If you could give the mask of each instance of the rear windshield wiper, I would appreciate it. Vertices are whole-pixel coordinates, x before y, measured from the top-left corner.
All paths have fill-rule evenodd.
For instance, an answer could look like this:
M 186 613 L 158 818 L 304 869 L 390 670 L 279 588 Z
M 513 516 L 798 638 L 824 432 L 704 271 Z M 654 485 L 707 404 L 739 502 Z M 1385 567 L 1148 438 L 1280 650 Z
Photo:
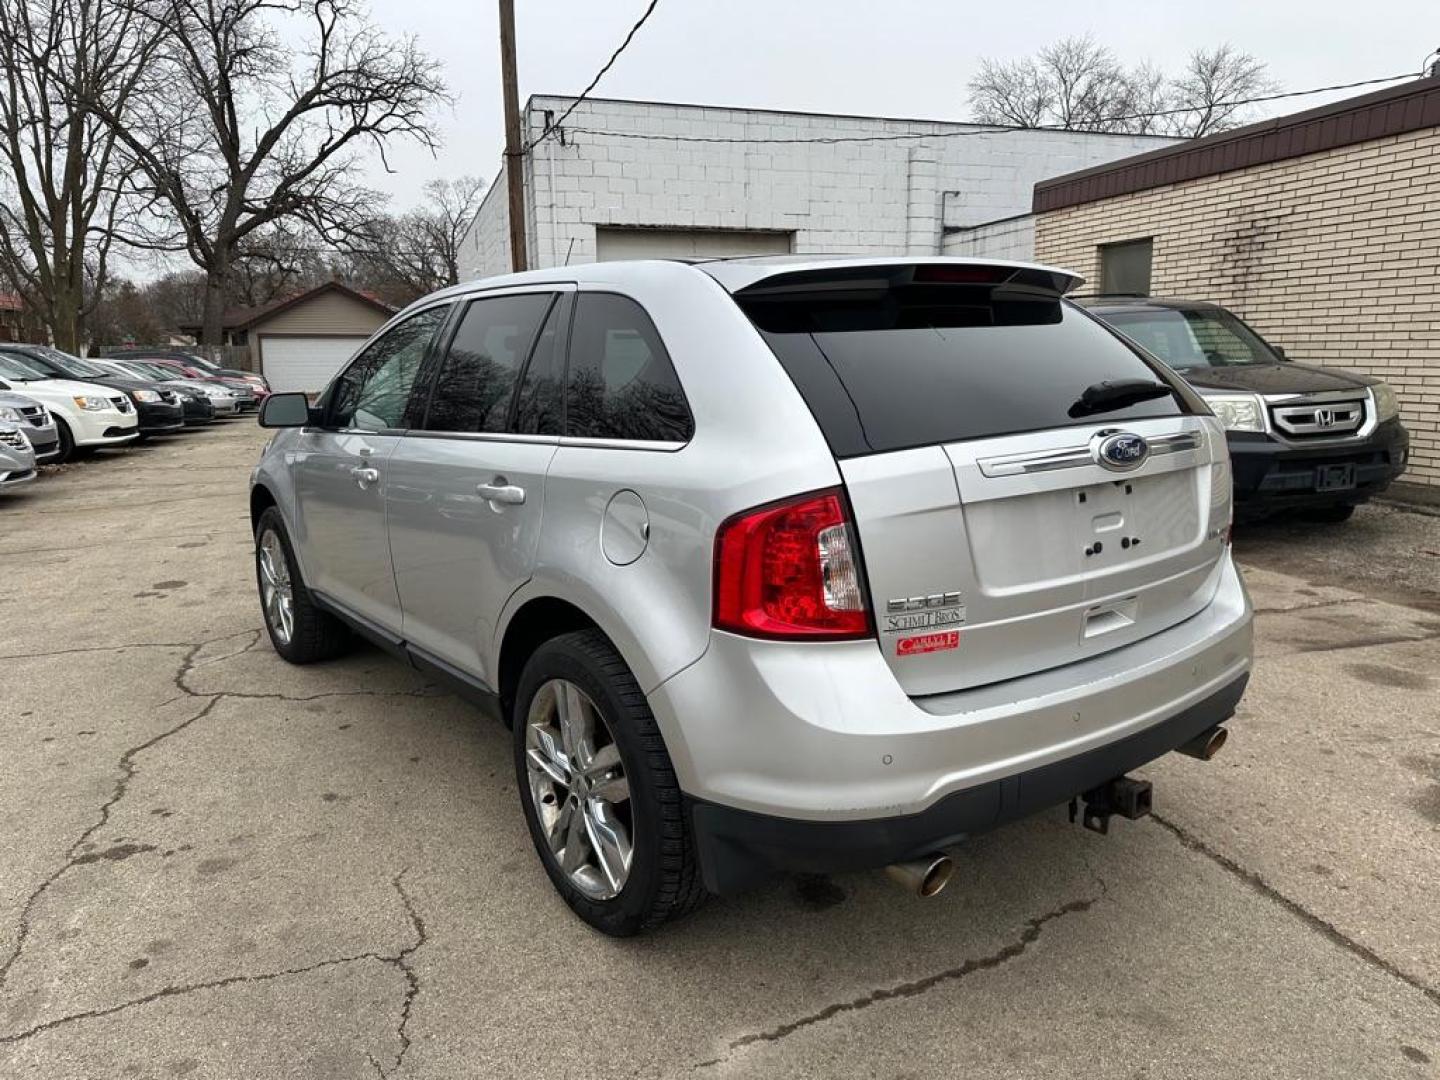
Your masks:
M 1068 409 L 1068 416 L 1075 418 L 1113 410 L 1141 402 L 1171 395 L 1175 392 L 1166 384 L 1140 379 L 1111 380 L 1090 385 Z

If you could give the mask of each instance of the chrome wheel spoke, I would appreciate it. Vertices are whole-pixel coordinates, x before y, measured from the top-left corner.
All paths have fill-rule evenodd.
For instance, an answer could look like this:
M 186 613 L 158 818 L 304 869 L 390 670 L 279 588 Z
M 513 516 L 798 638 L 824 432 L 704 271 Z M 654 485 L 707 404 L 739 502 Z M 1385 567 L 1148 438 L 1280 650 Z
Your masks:
M 605 799 L 593 798 L 588 801 L 585 809 L 584 820 L 587 836 L 611 890 L 618 893 L 628 875 L 633 850 L 627 830 L 617 817 L 612 806 Z
M 573 802 L 566 801 L 569 810 L 568 825 L 565 835 L 565 844 L 561 856 L 561 867 L 568 874 L 574 874 L 582 869 L 590 852 L 585 815 L 575 810 Z
M 584 769 L 593 754 L 593 717 L 588 700 L 574 683 L 564 682 L 557 694 L 557 708 L 565 756 L 573 768 Z
M 555 784 L 568 787 L 568 774 L 562 763 L 556 760 L 547 749 L 536 746 L 527 749 L 527 763 L 532 775 L 539 773 L 551 782 Z
M 629 797 L 629 785 L 621 765 L 618 746 L 611 742 L 593 755 L 586 773 L 590 794 L 611 803 L 625 802 Z
M 547 839 L 551 850 L 556 856 L 560 856 L 566 845 L 567 838 L 571 830 L 572 820 L 575 815 L 575 803 L 564 797 L 547 835 Z

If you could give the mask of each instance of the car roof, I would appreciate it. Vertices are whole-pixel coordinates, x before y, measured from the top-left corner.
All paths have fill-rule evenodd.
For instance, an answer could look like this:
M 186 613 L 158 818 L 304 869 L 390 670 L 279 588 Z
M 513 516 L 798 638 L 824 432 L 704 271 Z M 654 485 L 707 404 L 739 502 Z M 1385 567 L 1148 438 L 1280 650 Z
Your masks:
M 666 258 L 604 261 L 494 276 L 464 282 L 425 296 L 398 314 L 403 316 L 423 304 L 485 291 L 529 285 L 580 283 L 623 283 L 628 276 L 672 268 L 677 273 L 704 272 L 732 293 L 779 274 L 830 269 L 879 268 L 924 264 L 998 267 L 1039 271 L 1059 277 L 1069 289 L 1083 282 L 1083 277 L 1065 269 L 1028 262 L 949 256 L 906 256 L 882 257 L 841 254 L 793 254 L 702 258 Z

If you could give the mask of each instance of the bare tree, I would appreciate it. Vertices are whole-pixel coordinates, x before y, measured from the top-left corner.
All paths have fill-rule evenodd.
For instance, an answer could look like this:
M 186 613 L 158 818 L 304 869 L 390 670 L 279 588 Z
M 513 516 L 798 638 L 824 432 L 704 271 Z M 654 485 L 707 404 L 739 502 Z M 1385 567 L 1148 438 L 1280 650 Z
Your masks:
M 154 41 L 141 33 L 135 9 L 103 0 L 0 0 L 0 190 L 0 275 L 38 315 L 60 349 L 78 350 L 85 320 L 104 291 L 116 226 L 131 193 L 125 171 L 116 167 L 116 130 L 75 105 L 79 98 L 101 102 L 117 124 L 126 123 Z
M 1169 133 L 1195 137 L 1237 126 L 1245 121 L 1245 107 L 1234 103 L 1276 91 L 1279 84 L 1269 77 L 1264 63 L 1225 42 L 1213 49 L 1197 49 L 1190 54 L 1184 72 L 1171 82 L 1170 107 L 1188 109 L 1185 113 L 1169 117 L 1163 130 Z
M 432 291 L 459 282 L 459 251 L 463 238 L 474 221 L 485 189 L 485 181 L 469 175 L 450 180 L 435 180 L 425 185 L 426 205 L 399 217 L 385 216 L 375 218 L 341 242 L 340 247 L 350 263 L 351 275 L 393 302 L 406 302 Z
M 383 152 L 387 139 L 409 136 L 432 148 L 436 142 L 427 111 L 445 95 L 437 64 L 419 51 L 412 38 L 389 39 L 370 23 L 359 0 L 127 0 L 152 19 L 151 33 L 161 42 L 155 59 L 172 92 L 151 98 L 127 120 L 97 101 L 89 106 L 106 121 L 180 230 L 184 250 L 207 277 L 201 342 L 219 343 L 234 262 L 250 236 L 279 222 L 296 222 L 328 240 L 345 232 L 379 198 L 354 182 L 359 151 L 367 147 Z M 276 25 L 283 21 L 308 23 L 310 38 L 301 50 L 287 46 Z
M 1192 51 L 1181 73 L 1169 76 L 1148 62 L 1125 68 L 1109 49 L 1086 37 L 1061 39 L 1032 57 L 1009 61 L 982 59 L 979 71 L 968 85 L 972 118 L 981 123 L 1091 131 L 1168 134 L 1192 138 L 1244 123 L 1249 114 L 1242 102 L 1276 89 L 1264 63 L 1228 44 Z

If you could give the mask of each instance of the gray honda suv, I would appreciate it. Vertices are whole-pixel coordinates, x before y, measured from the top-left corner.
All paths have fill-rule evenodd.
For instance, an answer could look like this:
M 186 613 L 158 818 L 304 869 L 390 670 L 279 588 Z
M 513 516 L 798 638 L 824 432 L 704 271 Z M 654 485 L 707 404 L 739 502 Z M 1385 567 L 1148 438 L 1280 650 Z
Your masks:
M 383 326 L 313 404 L 297 393 L 269 397 L 260 422 L 279 429 L 251 477 L 257 580 L 270 640 L 283 658 L 301 664 L 337 656 L 358 633 L 491 708 L 511 726 L 523 813 L 545 871 L 574 911 L 603 932 L 629 935 L 773 873 L 885 867 L 924 896 L 939 890 L 950 871 L 943 849 L 1009 820 L 1067 801 L 1091 829 L 1148 812 L 1149 784 L 1125 774 L 1174 749 L 1207 759 L 1220 746 L 1251 669 L 1251 607 L 1230 553 L 1231 486 L 1224 431 L 1201 398 L 1172 372 L 1063 297 L 1079 280 L 1064 270 L 1000 262 L 795 257 L 594 264 L 477 281 L 425 297 Z

